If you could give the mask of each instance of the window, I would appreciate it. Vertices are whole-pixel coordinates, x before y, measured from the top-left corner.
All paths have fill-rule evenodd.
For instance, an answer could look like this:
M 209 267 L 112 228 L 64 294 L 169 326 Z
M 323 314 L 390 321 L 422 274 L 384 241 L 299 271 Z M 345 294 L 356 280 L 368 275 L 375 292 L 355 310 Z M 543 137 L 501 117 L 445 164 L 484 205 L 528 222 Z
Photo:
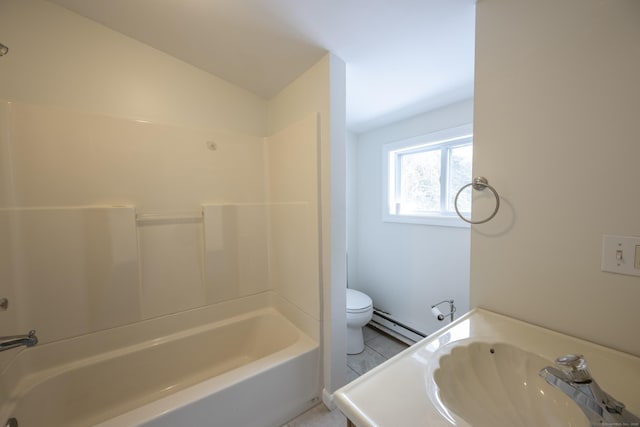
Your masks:
M 470 124 L 456 128 L 450 129 L 411 139 L 385 144 L 383 148 L 384 201 L 383 219 L 387 221 L 463 227 L 469 225 L 456 216 L 454 204 L 455 196 L 461 187 L 471 182 L 472 154 L 472 129 Z M 471 192 L 464 191 L 458 199 L 458 207 L 461 213 L 469 216 L 471 209 Z

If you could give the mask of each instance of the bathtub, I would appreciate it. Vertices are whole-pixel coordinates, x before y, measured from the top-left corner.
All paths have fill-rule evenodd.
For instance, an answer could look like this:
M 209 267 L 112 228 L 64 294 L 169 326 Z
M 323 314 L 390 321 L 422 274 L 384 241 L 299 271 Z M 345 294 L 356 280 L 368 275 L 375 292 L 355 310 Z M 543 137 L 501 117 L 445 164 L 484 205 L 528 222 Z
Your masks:
M 221 320 L 184 329 L 172 324 L 170 319 L 159 319 L 160 325 L 153 320 L 100 333 L 22 350 L 2 374 L 0 389 L 0 426 L 11 416 L 18 421 L 20 427 L 93 426 L 107 427 L 126 426 L 165 427 L 187 426 L 258 427 L 279 426 L 316 403 L 319 395 L 319 347 L 317 342 L 302 332 L 275 309 L 267 307 Z M 77 357 L 69 361 L 70 349 Z M 159 331 L 174 329 L 163 336 Z M 116 342 L 128 344 L 114 346 Z

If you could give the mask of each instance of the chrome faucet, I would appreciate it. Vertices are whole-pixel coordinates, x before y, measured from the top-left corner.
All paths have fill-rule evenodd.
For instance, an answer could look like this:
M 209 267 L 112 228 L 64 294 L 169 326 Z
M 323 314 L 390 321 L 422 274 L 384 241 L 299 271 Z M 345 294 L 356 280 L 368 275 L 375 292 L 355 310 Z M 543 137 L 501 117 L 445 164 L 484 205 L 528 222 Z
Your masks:
M 588 418 L 592 426 L 601 426 L 606 425 L 632 427 L 640 427 L 640 418 L 626 410 L 624 405 L 602 390 L 587 369 L 587 363 L 582 355 L 569 354 L 556 359 L 555 363 L 556 367 L 545 367 L 539 373 L 548 383 L 562 391 L 574 401 Z
M 0 337 L 0 352 L 21 346 L 31 347 L 37 345 L 38 341 L 35 330 L 31 330 L 27 335 L 21 335 Z

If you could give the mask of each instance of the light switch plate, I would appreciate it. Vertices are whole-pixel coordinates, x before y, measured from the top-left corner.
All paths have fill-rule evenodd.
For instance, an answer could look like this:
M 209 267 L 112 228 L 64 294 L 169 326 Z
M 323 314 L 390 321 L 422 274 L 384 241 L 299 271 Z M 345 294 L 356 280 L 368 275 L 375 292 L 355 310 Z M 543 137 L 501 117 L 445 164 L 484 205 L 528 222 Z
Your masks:
M 620 274 L 640 276 L 640 237 L 636 236 L 628 236 L 604 235 L 602 246 L 602 261 L 601 270 Z

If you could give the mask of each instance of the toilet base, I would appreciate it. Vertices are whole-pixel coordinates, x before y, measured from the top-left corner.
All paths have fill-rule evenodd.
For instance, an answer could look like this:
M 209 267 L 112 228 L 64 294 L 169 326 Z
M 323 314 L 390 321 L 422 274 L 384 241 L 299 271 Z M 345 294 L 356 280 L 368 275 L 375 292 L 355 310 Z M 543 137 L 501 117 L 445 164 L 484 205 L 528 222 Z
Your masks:
M 364 351 L 365 346 L 364 342 L 363 333 L 362 327 L 357 327 L 353 328 L 348 326 L 347 331 L 347 354 L 349 355 L 358 354 Z

